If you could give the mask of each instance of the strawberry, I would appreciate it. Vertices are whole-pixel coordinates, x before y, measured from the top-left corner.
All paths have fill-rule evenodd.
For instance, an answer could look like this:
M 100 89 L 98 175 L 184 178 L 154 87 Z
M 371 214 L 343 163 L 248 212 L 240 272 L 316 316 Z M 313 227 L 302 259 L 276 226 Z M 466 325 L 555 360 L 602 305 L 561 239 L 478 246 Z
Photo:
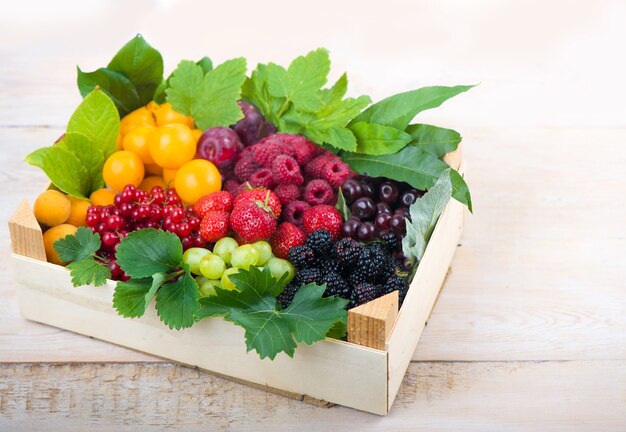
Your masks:
M 253 201 L 257 200 L 267 204 L 272 211 L 275 217 L 278 218 L 281 214 L 282 208 L 278 196 L 272 191 L 262 188 L 252 188 L 254 189 L 245 190 L 237 195 L 234 201 L 233 208 L 243 201 Z
M 220 239 L 227 236 L 230 229 L 229 220 L 229 213 L 218 210 L 213 210 L 206 212 L 200 224 L 200 235 L 208 242 L 215 242 Z
M 318 205 L 305 210 L 302 217 L 304 233 L 310 234 L 314 231 L 325 229 L 328 230 L 334 241 L 338 240 L 343 222 L 341 215 L 337 209 L 329 205 Z
M 229 192 L 221 191 L 216 192 L 204 196 L 198 200 L 194 206 L 194 209 L 200 217 L 204 217 L 207 212 L 212 211 L 224 211 L 230 213 L 233 207 L 233 196 Z
M 306 235 L 298 228 L 294 224 L 287 222 L 280 224 L 270 239 L 272 250 L 275 255 L 280 258 L 287 259 L 289 251 L 292 247 L 303 245 L 306 239 Z
M 269 239 L 276 229 L 276 218 L 273 214 L 272 209 L 265 202 L 258 200 L 247 199 L 236 204 L 230 216 L 230 225 L 243 244 L 252 243 L 256 241 Z

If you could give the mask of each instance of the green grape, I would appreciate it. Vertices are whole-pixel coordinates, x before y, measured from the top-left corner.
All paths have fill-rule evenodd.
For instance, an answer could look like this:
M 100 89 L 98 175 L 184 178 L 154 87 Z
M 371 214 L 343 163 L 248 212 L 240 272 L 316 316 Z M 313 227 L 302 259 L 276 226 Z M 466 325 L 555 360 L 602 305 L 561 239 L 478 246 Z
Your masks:
M 219 256 L 223 259 L 226 264 L 230 264 L 232 251 L 233 251 L 239 246 L 236 240 L 232 238 L 228 237 L 224 237 L 216 242 L 213 249 L 213 253 Z
M 234 267 L 232 267 L 225 270 L 221 278 L 221 283 L 223 288 L 227 290 L 235 290 L 236 288 L 235 284 L 230 280 L 229 275 L 233 274 L 238 273 L 238 269 Z
M 254 246 L 250 244 L 239 246 L 239 247 L 232 251 L 231 258 L 231 263 L 232 267 L 238 268 L 247 269 L 251 266 L 257 265 L 259 258 L 259 252 Z
M 271 258 L 267 263 L 267 267 L 269 267 L 270 272 L 275 279 L 280 279 L 286 272 L 288 275 L 285 280 L 285 283 L 289 283 L 293 279 L 295 275 L 295 270 L 292 264 L 287 260 L 279 258 Z
M 257 264 L 257 265 L 262 266 L 266 264 L 273 256 L 272 249 L 269 243 L 265 241 L 258 241 L 252 244 L 257 250 L 259 254 L 259 258 Z
M 226 267 L 223 259 L 217 255 L 210 253 L 212 254 L 205 255 L 200 261 L 199 265 L 199 269 L 201 274 L 209 279 L 220 279 Z
M 205 297 L 217 294 L 216 293 L 215 288 L 222 288 L 221 284 L 219 280 L 214 280 L 208 279 L 203 276 L 199 276 L 195 278 L 198 283 L 201 295 Z
M 193 247 L 188 249 L 184 252 L 183 257 L 184 262 L 188 264 L 191 272 L 197 275 L 200 275 L 199 264 L 200 260 L 205 256 L 211 252 L 203 248 Z

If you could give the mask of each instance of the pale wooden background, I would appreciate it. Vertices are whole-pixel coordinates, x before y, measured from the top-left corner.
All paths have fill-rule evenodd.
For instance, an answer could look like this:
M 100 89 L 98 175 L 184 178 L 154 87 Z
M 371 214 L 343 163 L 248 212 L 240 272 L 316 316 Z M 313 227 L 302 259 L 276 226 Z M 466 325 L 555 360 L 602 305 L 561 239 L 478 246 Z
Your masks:
M 8 259 L 9 250 L 6 224 L 1 224 L 0 275 L 0 430 L 121 430 L 165 429 L 172 424 L 184 430 L 503 430 L 626 430 L 626 181 L 623 172 L 626 161 L 626 64 L 624 58 L 626 7 L 623 1 L 420 1 L 354 2 L 321 1 L 302 3 L 273 1 L 225 4 L 170 0 L 125 2 L 102 1 L 3 2 L 0 12 L 0 216 L 5 221 L 23 195 L 33 200 L 45 182 L 44 175 L 20 162 L 27 153 L 56 139 L 80 98 L 74 84 L 76 63 L 89 70 L 105 64 L 118 47 L 138 31 L 163 52 L 168 73 L 179 59 L 208 55 L 219 61 L 242 54 L 252 62 L 271 60 L 282 62 L 319 45 L 331 49 L 336 75 L 348 69 L 353 94 L 368 93 L 376 99 L 395 92 L 430 84 L 482 83 L 478 88 L 419 118 L 462 131 L 476 213 L 469 218 L 446 284 L 432 314 L 391 413 L 383 418 L 340 407 L 322 408 L 281 397 L 120 348 L 20 319 Z

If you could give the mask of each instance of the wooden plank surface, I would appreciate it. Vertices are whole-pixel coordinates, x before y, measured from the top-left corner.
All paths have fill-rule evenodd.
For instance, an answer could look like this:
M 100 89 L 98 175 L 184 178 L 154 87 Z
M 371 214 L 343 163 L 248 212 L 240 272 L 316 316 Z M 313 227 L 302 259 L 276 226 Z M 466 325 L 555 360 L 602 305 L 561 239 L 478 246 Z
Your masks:
M 465 230 L 447 278 L 390 414 L 383 419 L 344 408 L 322 409 L 166 363 L 138 353 L 20 319 L 9 262 L 7 223 L 0 224 L 0 339 L 0 430 L 111 430 L 163 429 L 175 423 L 187 430 L 289 430 L 298 429 L 423 430 L 591 430 L 626 430 L 626 240 L 623 168 L 626 164 L 625 63 L 620 55 L 625 37 L 626 3 L 616 0 L 568 2 L 387 2 L 384 8 L 364 8 L 362 2 L 321 0 L 307 10 L 307 20 L 286 18 L 295 8 L 275 0 L 260 3 L 212 2 L 204 6 L 190 1 L 62 3 L 47 8 L 48 3 L 8 2 L 0 19 L 0 219 L 6 221 L 24 196 L 32 202 L 46 181 L 42 174 L 21 162 L 27 153 L 56 140 L 80 99 L 75 86 L 75 64 L 90 70 L 102 66 L 123 42 L 140 30 L 164 54 L 168 73 L 180 59 L 209 55 L 217 61 L 244 54 L 252 62 L 271 60 L 283 62 L 316 46 L 330 47 L 337 78 L 344 69 L 349 72 L 351 94 L 367 93 L 375 99 L 422 85 L 481 82 L 480 86 L 435 110 L 420 113 L 419 121 L 461 130 L 476 214 L 467 217 Z M 240 37 L 233 36 L 234 15 Z M 346 32 L 346 16 L 352 24 Z

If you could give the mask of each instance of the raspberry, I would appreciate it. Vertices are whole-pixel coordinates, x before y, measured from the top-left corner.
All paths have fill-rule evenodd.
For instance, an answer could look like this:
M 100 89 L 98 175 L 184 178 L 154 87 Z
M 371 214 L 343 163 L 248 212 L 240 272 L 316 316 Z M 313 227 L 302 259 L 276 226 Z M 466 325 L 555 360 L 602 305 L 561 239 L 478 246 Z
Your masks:
M 273 163 L 278 156 L 283 155 L 285 151 L 281 145 L 267 140 L 271 138 L 271 136 L 262 140 L 258 143 L 253 146 L 255 149 L 253 155 L 254 161 L 260 165 L 267 167 L 271 167 Z
M 227 236 L 230 228 L 229 221 L 229 213 L 224 211 L 214 210 L 212 211 L 208 211 L 202 219 L 200 226 L 200 235 L 208 242 L 215 242 L 220 239 Z
M 294 246 L 289 252 L 288 255 L 288 259 L 297 269 L 301 269 L 315 267 L 317 262 L 315 258 L 315 254 L 311 248 L 305 245 Z
M 329 205 L 319 205 L 310 208 L 304 212 L 302 219 L 303 229 L 308 235 L 314 231 L 324 229 L 328 230 L 334 240 L 338 239 L 340 234 L 342 223 L 343 223 L 341 215 L 337 209 Z
M 326 257 L 333 252 L 333 240 L 329 232 L 325 229 L 321 229 L 313 232 L 308 235 L 306 239 L 306 244 L 314 253 L 318 258 Z
M 282 205 L 285 206 L 291 202 L 297 200 L 300 196 L 300 190 L 298 186 L 294 184 L 280 184 L 275 187 L 273 191 L 278 197 Z
M 355 307 L 373 300 L 380 296 L 381 290 L 379 286 L 366 282 L 355 285 L 352 291 L 351 296 L 349 308 Z
M 330 185 L 324 180 L 319 179 L 315 179 L 310 181 L 306 186 L 304 190 L 304 200 L 309 204 L 313 206 L 317 205 L 326 204 L 331 204 L 334 199 L 334 192 Z
M 333 160 L 333 161 L 324 166 L 324 167 L 321 171 L 321 177 L 327 181 L 332 187 L 337 188 L 341 186 L 345 180 L 347 180 L 352 174 L 350 170 L 349 166 L 340 160 Z
M 332 161 L 340 159 L 331 153 L 327 151 L 313 159 L 306 165 L 304 170 L 306 175 L 312 178 L 322 178 L 322 172 L 325 166 Z
M 235 164 L 234 171 L 235 176 L 241 181 L 244 182 L 248 180 L 250 176 L 260 169 L 260 166 L 254 160 L 251 156 L 247 156 L 239 159 L 239 161 Z
M 310 208 L 309 204 L 303 201 L 296 200 L 286 205 L 283 211 L 283 217 L 285 221 L 292 223 L 300 228 L 302 225 L 302 219 L 304 212 Z
M 272 189 L 275 185 L 272 175 L 272 171 L 268 168 L 262 168 L 250 176 L 248 181 L 252 186 L 257 187 L 263 187 L 268 189 Z
M 304 180 L 299 166 L 295 159 L 290 156 L 284 155 L 280 155 L 274 160 L 272 166 L 273 178 L 276 184 L 286 184 L 286 183 L 299 185 L 303 183 Z
M 240 185 L 240 182 L 235 179 L 229 179 L 224 182 L 223 189 L 228 192 L 234 195 L 235 192 Z
M 230 213 L 233 207 L 233 197 L 230 193 L 223 191 L 217 191 L 204 196 L 197 201 L 193 207 L 196 213 L 202 218 L 210 211 L 222 211 Z
M 267 204 L 272 211 L 275 217 L 278 218 L 281 214 L 281 210 L 282 210 L 280 202 L 276 194 L 270 190 L 261 188 L 250 189 L 248 184 L 246 189 L 237 195 L 233 203 L 233 208 L 237 207 L 238 204 L 244 201 L 259 201 L 264 204 L 267 199 Z
M 304 166 L 305 165 L 314 158 L 320 148 L 315 144 L 304 137 L 304 136 L 292 134 L 275 134 L 272 138 L 278 139 L 282 142 L 284 146 L 288 147 L 294 157 L 300 166 Z
M 287 259 L 290 250 L 305 243 L 306 235 L 301 230 L 291 223 L 287 222 L 280 224 L 270 239 L 270 243 L 274 254 L 280 258 Z

